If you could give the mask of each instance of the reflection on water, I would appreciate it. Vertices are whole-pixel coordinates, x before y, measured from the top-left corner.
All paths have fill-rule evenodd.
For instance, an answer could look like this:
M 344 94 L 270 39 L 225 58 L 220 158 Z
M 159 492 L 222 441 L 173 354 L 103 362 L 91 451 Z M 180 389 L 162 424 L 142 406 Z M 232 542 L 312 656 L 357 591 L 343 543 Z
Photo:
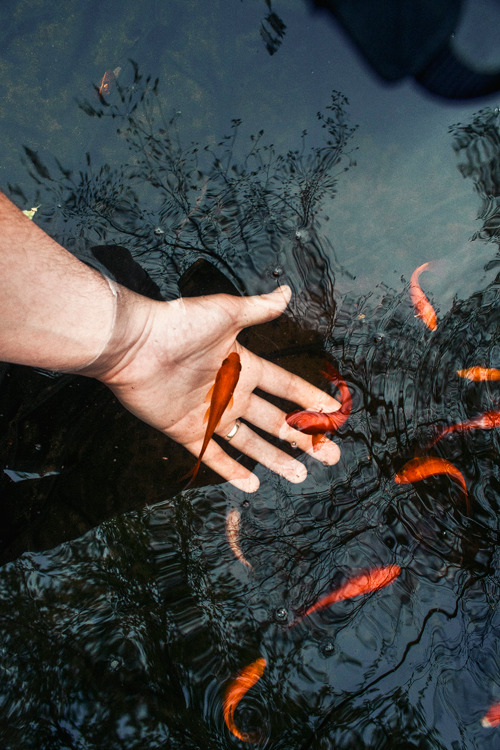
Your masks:
M 44 162 L 32 149 L 25 149 L 29 171 L 36 182 L 41 205 L 36 221 L 83 260 L 106 270 L 127 286 L 155 298 L 171 298 L 185 292 L 181 281 L 201 259 L 209 259 L 236 293 L 266 291 L 285 280 L 293 286 L 294 296 L 286 322 L 248 333 L 248 346 L 275 359 L 286 351 L 305 352 L 313 343 L 315 359 L 307 357 L 305 376 L 317 379 L 319 370 L 310 368 L 322 354 L 321 337 L 331 327 L 335 314 L 334 289 L 334 250 L 322 230 L 327 218 L 321 215 L 326 198 L 335 193 L 338 178 L 351 164 L 350 142 L 355 128 L 348 123 L 346 98 L 334 91 L 329 104 L 311 120 L 322 136 L 320 146 L 310 145 L 307 132 L 297 133 L 297 148 L 282 153 L 265 139 L 263 130 L 239 144 L 241 123 L 233 119 L 231 131 L 214 145 L 183 144 L 177 115 L 167 117 L 158 82 L 144 77 L 133 62 L 121 74 L 109 96 L 81 103 L 81 110 L 94 119 L 97 127 L 111 122 L 130 151 L 129 159 L 112 168 L 106 164 L 97 169 L 87 153 L 86 168 L 76 175 L 56 158 Z M 3 542 L 4 561 L 21 552 L 26 541 L 17 539 L 19 527 L 38 526 L 48 507 L 56 508 L 48 525 L 58 528 L 58 540 L 65 539 L 116 513 L 173 495 L 180 489 L 179 477 L 186 473 L 178 448 L 165 449 L 165 440 L 124 413 L 104 387 L 75 378 L 57 378 L 53 381 L 7 368 L 1 415 L 5 421 L 5 436 L 0 449 L 6 469 L 45 478 L 17 491 L 3 483 L 15 509 L 9 516 Z M 29 548 L 45 548 L 47 537 L 35 528 L 28 541 Z M 206 271 L 198 274 L 198 293 L 217 292 L 216 286 L 201 289 Z M 12 190 L 18 201 L 26 201 L 21 188 Z M 64 466 L 59 479 L 50 483 L 50 478 Z
M 444 492 L 431 485 L 424 494 L 397 487 L 368 453 L 353 427 L 345 437 L 342 462 L 336 471 L 317 469 L 302 487 L 291 487 L 278 478 L 266 478 L 257 497 L 246 498 L 228 486 L 186 492 L 172 501 L 107 522 L 78 540 L 43 554 L 27 554 L 2 569 L 2 713 L 10 721 L 4 732 L 5 746 L 74 747 L 105 746 L 147 747 L 232 747 L 222 719 L 223 690 L 242 667 L 263 656 L 268 664 L 261 680 L 236 711 L 238 727 L 263 732 L 265 748 L 310 747 L 311 737 L 343 747 L 396 746 L 414 736 L 422 747 L 451 747 L 449 726 L 454 727 L 453 739 L 486 737 L 478 722 L 494 694 L 497 681 L 496 524 L 464 519 Z M 293 617 L 356 571 L 393 562 L 403 565 L 403 573 L 389 588 L 318 611 L 290 628 Z M 235 506 L 241 513 L 240 544 L 253 570 L 234 557 L 225 536 L 225 516 Z M 368 419 L 359 410 L 357 433 L 369 439 Z M 482 489 L 491 502 L 493 488 L 483 475 Z M 422 744 L 431 726 L 436 739 Z
M 482 221 L 482 229 L 474 235 L 472 239 L 480 239 L 488 241 L 498 241 L 500 224 L 498 213 L 498 198 L 500 183 L 500 176 L 498 167 L 499 127 L 500 110 L 487 108 L 478 112 L 467 125 L 458 124 L 451 127 L 450 131 L 454 137 L 453 147 L 458 157 L 458 167 L 464 177 L 469 177 L 473 179 L 476 189 L 482 200 L 482 207 L 478 216 Z
M 322 200 L 335 191 L 338 172 L 349 164 L 345 99 L 338 93 L 318 120 L 327 137 L 324 146 L 307 149 L 304 135 L 297 150 L 282 155 L 259 134 L 239 149 L 239 121 L 216 146 L 183 146 L 177 139 L 176 120 L 163 117 L 156 86 L 132 66 L 128 84 L 120 74 L 116 102 L 82 105 L 90 116 L 114 118 L 134 157 L 118 169 L 87 167 L 77 178 L 61 165 L 48 166 L 26 152 L 40 186 L 41 220 L 66 245 L 123 245 L 143 264 L 166 297 L 177 293 L 178 276 L 200 256 L 212 260 L 240 290 L 253 291 L 265 280 L 289 279 L 297 292 L 292 321 L 320 333 L 325 356 L 335 364 L 353 395 L 352 413 L 335 437 L 342 445 L 341 463 L 329 469 L 307 459 L 309 478 L 298 486 L 262 472 L 260 493 L 247 497 L 226 485 L 186 491 L 172 499 L 107 521 L 78 539 L 45 552 L 27 553 L 1 568 L 0 697 L 3 748 L 219 748 L 239 746 L 223 721 L 224 692 L 240 670 L 262 658 L 267 662 L 261 677 L 235 708 L 234 720 L 242 733 L 258 732 L 260 746 L 271 748 L 496 748 L 498 733 L 481 727 L 481 718 L 500 695 L 498 544 L 499 450 L 497 430 L 477 430 L 452 434 L 432 447 L 435 454 L 453 462 L 465 477 L 472 510 L 467 515 L 458 489 L 444 476 L 431 477 L 414 485 L 398 485 L 393 477 L 408 460 L 424 451 L 438 429 L 498 408 L 498 382 L 468 382 L 455 373 L 469 366 L 500 367 L 497 278 L 438 318 L 437 330 L 430 332 L 415 315 L 406 284 L 395 289 L 381 284 L 363 296 L 337 292 L 342 270 L 322 232 Z M 485 203 L 480 238 L 495 241 L 499 151 L 497 113 L 485 109 L 469 124 L 455 126 L 452 132 L 462 171 L 472 178 Z M 388 588 L 337 603 L 295 621 L 325 594 L 369 568 L 399 565 L 403 572 Z M 235 556 L 227 540 L 227 514 L 239 511 L 238 545 L 248 566 Z M 159 498 L 144 482 L 141 505 Z M 140 451 L 137 436 L 128 447 Z M 47 481 L 58 482 L 57 467 Z
M 309 319 L 331 310 L 331 269 L 335 254 L 322 229 L 324 202 L 335 194 L 339 176 L 353 164 L 350 142 L 356 128 L 349 124 L 347 115 L 348 101 L 341 93 L 333 90 L 330 103 L 311 120 L 311 127 L 320 133 L 322 144 L 316 147 L 305 130 L 297 135 L 296 147 L 282 154 L 267 140 L 263 129 L 242 143 L 241 120 L 232 119 L 230 132 L 213 145 L 182 142 L 180 115 L 166 115 L 164 97 L 160 96 L 158 79 L 144 78 L 133 61 L 116 83 L 116 94 L 80 103 L 81 110 L 95 119 L 116 121 L 118 139 L 125 142 L 131 154 L 128 161 L 116 167 L 95 167 L 87 153 L 87 168 L 77 177 L 57 160 L 49 167 L 35 152 L 25 148 L 29 171 L 40 186 L 38 195 L 46 210 L 40 209 L 40 222 L 65 245 L 86 256 L 78 237 L 84 237 L 87 243 L 125 245 L 133 255 L 141 260 L 160 285 L 165 297 L 178 297 L 177 278 L 200 256 L 212 262 L 244 293 L 262 291 L 285 277 L 295 288 L 301 319 L 310 305 Z
M 260 658 L 266 659 L 265 672 L 234 712 L 242 732 L 259 732 L 263 748 L 341 747 L 495 748 L 496 732 L 481 728 L 480 719 L 500 693 L 498 670 L 498 435 L 493 429 L 454 436 L 438 450 L 463 467 L 472 501 L 472 516 L 466 517 L 453 487 L 437 478 L 408 488 L 394 484 L 394 471 L 428 442 L 431 426 L 485 410 L 496 398 L 496 383 L 480 384 L 452 377 L 458 366 L 476 361 L 494 365 L 491 343 L 497 335 L 496 284 L 457 306 L 430 336 L 399 294 L 385 288 L 379 300 L 344 300 L 327 350 L 341 368 L 354 395 L 352 416 L 341 429 L 342 460 L 330 470 L 311 464 L 308 481 L 297 487 L 265 474 L 259 495 L 246 497 L 226 485 L 191 491 L 144 511 L 118 517 L 75 541 L 43 554 L 26 554 L 2 569 L 2 712 L 8 721 L 3 731 L 5 747 L 127 747 L 218 748 L 238 745 L 224 726 L 222 706 L 225 690 L 240 670 Z M 320 610 L 289 628 L 296 616 L 355 572 L 396 562 L 404 570 L 392 587 Z M 241 513 L 239 544 L 252 569 L 235 558 L 226 538 L 226 515 L 235 508 Z

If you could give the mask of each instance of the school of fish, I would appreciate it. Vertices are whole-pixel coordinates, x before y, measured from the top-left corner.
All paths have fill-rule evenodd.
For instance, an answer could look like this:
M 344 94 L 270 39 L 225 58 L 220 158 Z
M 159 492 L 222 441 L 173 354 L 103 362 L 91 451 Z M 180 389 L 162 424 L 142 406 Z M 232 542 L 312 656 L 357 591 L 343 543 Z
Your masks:
M 298 409 L 286 414 L 286 423 L 292 428 L 311 436 L 312 450 L 317 450 L 328 434 L 335 432 L 347 422 L 352 409 L 352 398 L 347 384 L 333 365 L 327 362 L 322 373 L 339 390 L 341 400 L 339 410 L 328 412 L 306 409 Z M 393 564 L 352 573 L 344 583 L 325 594 L 311 604 L 288 625 L 290 629 L 312 615 L 343 601 L 376 592 L 394 582 L 402 572 L 400 566 Z M 212 399 L 206 415 L 207 427 L 198 459 L 190 474 L 192 478 L 196 476 L 207 446 L 232 398 L 241 370 L 240 357 L 232 352 L 221 365 L 213 387 L 207 397 Z M 223 717 L 228 730 L 238 739 L 244 742 L 259 742 L 260 736 L 256 733 L 250 733 L 240 730 L 235 720 L 235 712 L 241 701 L 263 676 L 267 663 L 262 656 L 240 670 L 226 688 L 223 700 Z M 409 460 L 395 473 L 394 480 L 397 484 L 412 484 L 442 474 L 456 482 L 462 494 L 467 514 L 470 515 L 470 506 L 466 482 L 463 473 L 447 459 L 431 455 L 419 455 Z M 431 332 L 437 329 L 437 317 L 431 304 L 419 285 L 420 274 L 430 268 L 430 263 L 423 263 L 412 273 L 409 289 L 416 316 Z M 427 447 L 426 453 L 449 434 L 478 429 L 492 429 L 500 427 L 500 411 L 488 411 L 472 419 L 442 428 Z M 226 535 L 229 546 L 235 556 L 250 572 L 254 568 L 242 552 L 240 544 L 241 513 L 233 507 L 226 515 Z M 500 380 L 500 370 L 479 365 L 456 371 L 458 376 L 475 382 Z M 500 727 L 500 702 L 496 702 L 488 709 L 481 721 L 483 727 Z
M 443 474 L 456 481 L 461 488 L 465 501 L 467 514 L 470 515 L 470 504 L 465 479 L 462 472 L 447 459 L 429 455 L 415 457 L 407 462 L 396 474 L 394 478 L 397 483 L 401 484 L 418 482 L 432 476 Z M 415 269 L 410 279 L 410 295 L 415 311 L 415 316 L 421 319 L 430 331 L 434 331 L 437 327 L 437 317 L 432 306 L 419 285 L 419 277 L 422 272 L 430 269 L 430 263 L 424 263 Z M 471 419 L 441 428 L 427 447 L 427 452 L 448 435 L 478 429 L 487 430 L 500 427 L 500 411 L 492 410 L 479 415 Z M 478 364 L 455 371 L 457 376 L 476 383 L 500 380 L 500 369 L 487 367 Z M 500 726 L 500 701 L 496 701 L 490 707 L 481 720 L 482 727 L 491 728 Z

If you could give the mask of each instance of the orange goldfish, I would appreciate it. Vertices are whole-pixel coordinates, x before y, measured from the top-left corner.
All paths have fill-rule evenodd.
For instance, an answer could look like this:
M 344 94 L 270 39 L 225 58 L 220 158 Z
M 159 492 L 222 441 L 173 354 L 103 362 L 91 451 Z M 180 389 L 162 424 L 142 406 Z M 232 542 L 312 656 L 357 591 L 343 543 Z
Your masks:
M 242 552 L 239 543 L 240 515 L 239 511 L 235 509 L 231 509 L 227 514 L 226 519 L 226 535 L 230 548 L 238 559 L 245 565 L 251 569 L 252 565 L 247 561 Z
M 453 478 L 458 481 L 464 493 L 468 513 L 469 511 L 469 502 L 466 484 L 462 473 L 449 461 L 445 459 L 437 457 L 416 457 L 406 463 L 400 471 L 394 477 L 396 483 L 405 484 L 417 482 L 434 475 L 439 474 L 445 474 Z
M 458 370 L 457 373 L 460 377 L 466 378 L 472 381 L 485 381 L 500 380 L 500 370 L 493 368 L 484 368 L 479 366 L 475 366 L 467 369 Z
M 287 414 L 286 418 L 287 424 L 293 428 L 306 434 L 312 435 L 313 448 L 317 450 L 320 443 L 325 440 L 325 433 L 334 431 L 338 429 L 345 423 L 349 416 L 352 408 L 352 399 L 346 383 L 332 365 L 326 362 L 326 372 L 321 373 L 338 386 L 340 391 L 342 400 L 340 408 L 336 411 L 332 412 L 325 412 L 309 410 L 296 410 Z
M 121 70 L 120 66 L 113 70 L 107 70 L 104 74 L 99 87 L 98 92 L 101 97 L 108 96 L 111 92 Z
M 430 447 L 447 435 L 454 432 L 460 432 L 472 429 L 492 429 L 500 426 L 500 411 L 488 411 L 478 417 L 444 428 L 432 442 L 429 446 Z
M 236 726 L 234 720 L 234 713 L 238 704 L 251 687 L 260 679 L 266 666 L 266 659 L 260 658 L 255 661 L 240 671 L 236 678 L 232 681 L 226 690 L 223 701 L 223 713 L 225 722 L 228 728 L 238 739 L 248 742 L 253 742 L 258 739 L 252 734 L 241 732 Z
M 486 728 L 495 727 L 500 724 L 500 702 L 493 704 L 482 719 L 481 722 L 482 726 Z
M 421 318 L 427 327 L 431 330 L 437 329 L 437 320 L 435 311 L 420 287 L 418 280 L 421 273 L 429 268 L 429 263 L 427 262 L 416 268 L 411 277 L 410 282 L 410 296 L 416 311 L 416 317 Z
M 210 405 L 205 416 L 205 421 L 207 421 L 207 426 L 201 450 L 199 456 L 195 465 L 185 477 L 190 477 L 190 483 L 194 480 L 198 472 L 205 451 L 221 419 L 224 412 L 232 400 L 233 393 L 238 381 L 241 369 L 241 364 L 239 354 L 235 352 L 231 352 L 223 362 L 217 373 L 214 385 L 207 395 L 207 399 L 211 398 Z
M 373 569 L 361 575 L 352 578 L 338 588 L 321 598 L 304 613 L 299 619 L 301 619 L 320 609 L 323 609 L 337 602 L 372 592 L 384 587 L 393 581 L 399 576 L 401 569 L 398 565 L 389 565 L 389 566 Z M 299 621 L 295 620 L 292 624 L 293 626 Z

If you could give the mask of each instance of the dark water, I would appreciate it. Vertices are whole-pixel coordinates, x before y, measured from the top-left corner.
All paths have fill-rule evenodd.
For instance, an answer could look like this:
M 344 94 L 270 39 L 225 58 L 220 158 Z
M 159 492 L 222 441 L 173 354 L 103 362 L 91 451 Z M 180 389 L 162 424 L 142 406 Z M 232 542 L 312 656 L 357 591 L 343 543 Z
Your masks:
M 123 411 L 106 390 L 91 381 L 5 366 L 1 384 L 2 535 L 0 667 L 0 737 L 4 748 L 224 748 L 243 746 L 223 723 L 223 693 L 237 673 L 260 657 L 266 660 L 265 672 L 235 710 L 238 728 L 258 733 L 260 747 L 289 750 L 343 748 L 492 749 L 500 746 L 499 730 L 482 728 L 481 718 L 500 697 L 499 450 L 497 429 L 471 430 L 444 438 L 430 451 L 459 467 L 468 487 L 470 514 L 458 485 L 443 475 L 410 485 L 396 484 L 394 476 L 408 460 L 423 453 L 438 429 L 499 408 L 500 384 L 459 379 L 455 371 L 475 365 L 500 368 L 499 264 L 500 122 L 495 97 L 474 103 L 444 103 L 407 82 L 387 87 L 374 79 L 338 30 L 297 2 L 272 7 L 287 27 L 271 56 L 266 2 L 193 2 L 66 4 L 64 15 L 46 2 L 7 2 L 2 8 L 2 188 L 23 208 L 40 205 L 35 220 L 76 255 L 154 296 L 205 292 L 207 262 L 218 271 L 238 293 L 261 292 L 285 280 L 295 291 L 289 311 L 278 322 L 247 334 L 247 346 L 325 387 L 320 373 L 325 357 L 341 371 L 353 396 L 353 412 L 335 438 L 343 452 L 338 466 L 325 467 L 305 456 L 308 478 L 294 486 L 257 466 L 262 485 L 257 495 L 244 495 L 205 470 L 196 489 L 178 491 L 192 458 Z M 318 599 L 359 571 L 397 564 L 402 573 L 390 586 L 299 618 Z M 485 49 L 495 5 L 483 1 L 457 31 L 457 41 L 471 56 Z M 438 328 L 431 333 L 415 315 L 407 287 L 413 269 L 428 260 L 436 263 L 420 279 L 437 312 Z M 241 513 L 240 544 L 251 569 L 235 558 L 225 535 L 228 511 Z M 100 99 L 96 91 L 105 69 L 122 68 L 110 96 Z M 487 63 L 500 60 L 492 46 Z

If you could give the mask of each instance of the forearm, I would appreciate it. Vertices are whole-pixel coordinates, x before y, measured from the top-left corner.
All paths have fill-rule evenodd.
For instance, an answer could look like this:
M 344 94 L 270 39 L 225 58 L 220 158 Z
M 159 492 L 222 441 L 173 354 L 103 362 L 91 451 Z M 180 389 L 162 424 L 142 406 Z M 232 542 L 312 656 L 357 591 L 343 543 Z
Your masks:
M 0 192 L 0 360 L 57 370 L 78 371 L 94 361 L 104 350 L 115 330 L 118 307 L 124 300 L 118 300 L 116 293 L 103 276 L 74 257 L 25 216 Z

